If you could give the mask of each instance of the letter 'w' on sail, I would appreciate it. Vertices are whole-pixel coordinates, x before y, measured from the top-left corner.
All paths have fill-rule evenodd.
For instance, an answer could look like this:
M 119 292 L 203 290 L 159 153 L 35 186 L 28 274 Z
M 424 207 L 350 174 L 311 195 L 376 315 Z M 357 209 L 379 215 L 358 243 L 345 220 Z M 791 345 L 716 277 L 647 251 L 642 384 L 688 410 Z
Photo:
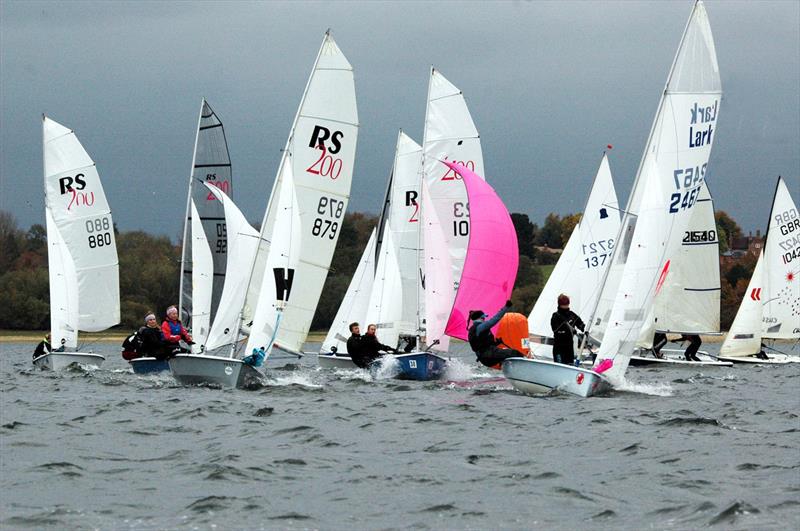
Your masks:
M 749 356 L 760 352 L 762 336 L 761 334 L 763 301 L 765 294 L 763 288 L 763 271 L 764 255 L 763 250 L 760 254 L 740 307 L 720 350 L 720 355 L 732 357 L 741 356 Z
M 619 205 L 607 157 L 604 153 L 580 221 L 573 231 L 559 259 L 528 318 L 529 333 L 544 337 L 551 337 L 550 318 L 557 308 L 557 298 L 559 294 L 564 293 L 569 295 L 572 310 L 586 320 L 597 305 L 605 270 L 608 266 L 620 225 Z
M 720 286 L 719 253 L 713 202 L 705 181 L 701 186 L 697 201 L 692 209 L 688 225 L 684 233 L 680 236 L 680 246 L 670 264 L 670 270 L 659 293 L 655 298 L 653 306 L 656 330 L 667 332 L 692 334 L 715 333 L 719 332 L 720 315 Z M 648 347 L 652 338 L 644 338 Z
M 381 341 L 388 345 L 396 345 L 399 337 L 399 329 L 398 325 L 402 315 L 402 282 L 390 221 L 384 225 L 384 234 L 375 271 L 375 276 L 367 308 L 364 324 L 376 324 Z
M 275 341 L 276 345 L 288 351 L 299 352 L 307 336 L 330 265 L 343 221 L 350 192 L 358 129 L 358 121 L 353 70 L 330 34 L 326 33 L 289 135 L 262 226 L 261 241 L 252 269 L 243 316 L 244 324 L 250 321 L 257 306 L 262 282 L 273 280 L 272 273 L 264 270 L 269 250 L 269 241 L 273 240 L 278 211 L 276 194 L 286 165 L 291 164 L 300 216 L 302 233 L 299 261 L 295 274 L 290 299 L 285 307 Z
M 75 348 L 77 344 L 77 331 L 102 331 L 120 322 L 120 307 L 118 261 L 112 217 L 95 164 L 71 130 L 43 115 L 43 155 L 51 309 L 52 344 Z
M 505 206 L 492 187 L 479 176 L 464 166 L 445 161 L 445 165 L 460 175 L 467 192 L 470 209 L 471 228 L 465 262 L 455 301 L 446 326 L 446 334 L 466 341 L 468 333 L 468 315 L 471 310 L 480 309 L 493 313 L 500 309 L 511 296 L 517 273 L 519 257 L 517 236 L 512 220 Z
M 217 187 L 204 183 L 206 189 L 220 201 L 224 209 L 227 228 L 228 254 L 225 282 L 219 305 L 206 344 L 206 352 L 226 345 L 230 345 L 238 341 L 239 320 L 247 286 L 248 275 L 258 244 L 258 231 L 251 227 L 234 203 Z
M 656 323 L 647 319 L 653 299 L 670 273 L 670 264 L 679 254 L 681 241 L 700 193 L 716 131 L 721 94 L 720 81 L 713 39 L 703 3 L 698 1 L 694 6 L 668 78 L 637 174 L 623 220 L 619 242 L 616 246 L 601 298 L 614 299 L 596 363 L 613 358 L 613 367 L 606 372 L 612 382 L 618 384 L 623 378 L 631 355 L 641 334 L 648 328 L 647 334 L 651 337 Z M 594 314 L 602 320 L 603 312 L 599 309 Z
M 208 315 L 212 321 L 220 301 L 225 278 L 227 250 L 227 238 L 224 209 L 214 194 L 209 192 L 200 182 L 205 182 L 223 191 L 229 198 L 233 198 L 231 163 L 223 125 L 208 103 L 203 99 L 201 104 L 190 176 L 183 238 L 180 301 L 181 315 L 185 325 L 192 328 L 193 335 L 196 342 L 199 329 L 191 319 L 196 315 Z M 190 204 L 193 200 L 207 240 L 206 246 L 211 249 L 213 266 L 211 297 L 206 306 L 195 308 L 198 303 L 193 298 L 193 282 L 194 254 L 192 246 L 195 240 L 191 235 L 193 220 Z M 203 335 L 208 333 L 207 325 Z
M 191 199 L 191 240 L 192 270 L 191 274 L 192 302 L 192 313 L 191 318 L 193 337 L 195 343 L 192 347 L 192 352 L 197 353 L 202 352 L 207 337 L 210 331 L 210 314 L 214 274 L 213 268 L 214 266 L 213 259 L 201 218 L 197 211 L 194 201 Z
M 353 322 L 358 322 L 362 325 L 367 324 L 361 321 L 366 315 L 372 286 L 374 278 L 375 263 L 376 232 L 374 228 L 362 255 L 354 275 L 350 282 L 345 295 L 321 348 L 320 353 L 329 353 L 335 346 L 340 353 L 346 353 L 346 341 L 350 335 L 349 324 Z
M 425 280 L 424 293 L 425 328 L 425 341 L 429 347 L 438 339 L 439 343 L 431 348 L 445 353 L 449 347 L 449 338 L 445 334 L 445 329 L 454 301 L 451 258 L 449 253 L 443 252 L 447 244 L 434 206 L 430 199 L 430 193 L 424 180 L 421 184 L 422 217 L 423 223 L 423 271 Z
M 779 178 L 776 188 L 764 247 L 763 304 L 762 329 L 763 337 L 769 339 L 800 339 L 800 214 L 783 179 Z
M 462 92 L 445 78 L 441 73 L 432 68 L 429 83 L 423 145 L 423 178 L 430 192 L 430 200 L 435 209 L 450 254 L 453 280 L 457 284 L 460 278 L 469 238 L 470 221 L 466 190 L 459 182 L 459 176 L 440 162 L 444 160 L 459 163 L 479 175 L 485 175 L 480 140 Z
M 292 172 L 292 164 L 286 163 L 282 176 L 277 205 L 278 213 L 274 227 L 265 269 L 265 277 L 261 284 L 261 289 L 254 315 L 245 352 L 249 354 L 255 349 L 264 349 L 268 356 L 271 351 L 282 315 L 294 291 L 294 278 L 298 268 L 302 240 L 301 233 L 301 221 Z

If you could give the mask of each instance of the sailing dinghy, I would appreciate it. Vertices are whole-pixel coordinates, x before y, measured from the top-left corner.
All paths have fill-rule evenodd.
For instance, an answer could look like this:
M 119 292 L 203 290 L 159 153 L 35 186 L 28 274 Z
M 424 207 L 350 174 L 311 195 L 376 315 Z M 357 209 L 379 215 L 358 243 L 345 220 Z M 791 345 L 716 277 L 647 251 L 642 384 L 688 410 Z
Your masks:
M 575 313 L 587 319 L 595 307 L 601 290 L 603 276 L 608 266 L 620 225 L 619 206 L 607 155 L 604 153 L 580 221 L 571 234 L 562 254 L 550 275 L 528 318 L 528 325 L 531 351 L 536 358 L 552 361 L 552 331 L 550 325 L 552 314 L 557 308 L 556 300 L 560 293 L 565 293 L 570 297 L 571 307 Z
M 204 182 L 221 190 L 229 197 L 233 198 L 231 164 L 223 124 L 206 100 L 202 99 L 199 115 L 189 181 L 182 245 L 179 305 L 182 322 L 191 331 L 194 342 L 190 350 L 195 353 L 203 353 L 215 311 L 219 303 L 224 283 L 227 252 L 227 230 L 222 203 L 217 199 L 216 195 L 200 184 Z M 149 357 L 143 357 L 129 360 L 134 372 L 140 374 L 170 370 L 168 361 Z
M 176 379 L 190 383 L 216 383 L 226 386 L 244 387 L 250 378 L 262 374 L 252 366 L 262 364 L 275 347 L 298 356 L 306 339 L 334 252 L 349 197 L 358 129 L 358 120 L 352 67 L 329 33 L 326 33 L 307 84 L 284 150 L 260 231 L 254 233 L 252 254 L 238 261 L 238 268 L 231 269 L 231 225 L 226 208 L 229 244 L 229 252 L 225 286 L 206 347 L 207 352 L 225 346 L 229 348 L 228 356 L 180 355 L 170 360 L 170 367 Z M 243 335 L 247 337 L 245 356 L 241 360 L 235 351 Z M 233 272 L 242 276 L 235 282 L 228 276 Z M 225 290 L 232 294 L 226 301 Z
M 778 178 L 763 248 L 734 321 L 721 348 L 719 359 L 737 363 L 778 364 L 793 362 L 800 362 L 800 358 L 783 354 L 764 353 L 762 340 L 799 340 L 800 335 L 800 216 L 783 178 Z
M 96 332 L 105 330 L 120 322 L 120 307 L 118 261 L 112 217 L 95 164 L 72 131 L 43 115 L 43 147 L 45 198 L 52 344 L 60 349 L 33 359 L 34 366 L 45 369 L 59 370 L 73 364 L 99 367 L 105 359 L 101 354 L 77 351 L 78 330 Z
M 720 309 L 720 290 L 719 251 L 713 201 L 704 181 L 695 205 L 687 228 L 681 239 L 680 250 L 670 265 L 670 270 L 652 306 L 656 330 L 665 334 L 708 335 L 719 335 Z M 662 357 L 656 357 L 649 348 L 640 348 L 630 361 L 631 366 L 673 365 L 678 366 L 732 366 L 730 362 L 715 359 L 706 352 L 700 351 L 696 354 L 701 361 L 687 361 L 681 350 L 661 349 Z
M 704 5 L 698 0 L 694 5 L 666 83 L 626 209 L 609 267 L 606 271 L 601 294 L 586 333 L 598 331 L 602 334 L 601 345 L 592 371 L 550 362 L 518 358 L 507 360 L 503 366 L 504 373 L 514 387 L 523 392 L 558 389 L 584 397 L 599 394 L 623 383 L 630 358 L 641 337 L 652 339 L 655 329 L 654 319 L 648 319 L 652 303 L 670 272 L 670 263 L 680 251 L 680 241 L 684 234 L 704 180 L 717 125 L 721 87 L 714 43 Z

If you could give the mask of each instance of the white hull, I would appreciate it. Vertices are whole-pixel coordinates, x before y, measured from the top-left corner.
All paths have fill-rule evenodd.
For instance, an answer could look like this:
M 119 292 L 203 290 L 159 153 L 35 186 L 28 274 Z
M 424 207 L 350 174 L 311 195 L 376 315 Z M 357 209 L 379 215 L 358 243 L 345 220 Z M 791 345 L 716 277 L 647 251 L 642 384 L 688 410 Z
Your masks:
M 105 359 L 103 355 L 91 353 L 67 352 L 54 352 L 37 358 L 33 360 L 33 365 L 38 368 L 59 371 L 73 364 L 78 364 L 84 366 L 99 368 Z
M 320 367 L 325 368 L 354 369 L 358 368 L 349 356 L 338 356 L 318 354 L 318 363 Z
M 261 373 L 249 365 L 245 364 L 240 360 L 224 357 L 193 355 L 179 355 L 168 360 L 172 376 L 181 383 L 188 385 L 208 384 L 231 388 L 245 388 L 261 380 Z
M 778 354 L 768 355 L 768 359 L 760 359 L 755 354 L 747 356 L 720 356 L 718 359 L 733 363 L 750 364 L 779 364 L 800 363 L 800 357 L 784 355 L 785 354 Z
M 548 393 L 554 389 L 585 397 L 592 396 L 607 392 L 612 388 L 610 382 L 603 376 L 591 370 L 547 361 L 524 358 L 509 358 L 503 362 L 502 369 L 505 376 L 516 390 L 526 394 L 537 394 Z
M 698 351 L 697 355 L 702 361 L 690 361 L 686 360 L 681 350 L 664 349 L 660 352 L 665 356 L 662 358 L 657 358 L 651 353 L 644 355 L 631 357 L 629 366 L 635 367 L 642 366 L 667 365 L 674 366 L 705 366 L 728 367 L 732 366 L 732 362 L 713 358 L 703 351 Z

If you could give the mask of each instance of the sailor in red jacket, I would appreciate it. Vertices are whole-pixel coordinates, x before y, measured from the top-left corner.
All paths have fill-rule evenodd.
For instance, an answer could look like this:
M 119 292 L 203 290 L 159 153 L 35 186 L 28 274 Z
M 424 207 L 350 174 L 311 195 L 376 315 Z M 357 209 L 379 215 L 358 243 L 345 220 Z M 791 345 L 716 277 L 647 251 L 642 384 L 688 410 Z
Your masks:
M 189 345 L 193 344 L 192 338 L 188 331 L 183 326 L 181 322 L 178 318 L 178 309 L 174 306 L 170 306 L 166 312 L 166 318 L 162 323 L 161 328 L 165 342 L 174 348 L 179 346 L 181 338 Z

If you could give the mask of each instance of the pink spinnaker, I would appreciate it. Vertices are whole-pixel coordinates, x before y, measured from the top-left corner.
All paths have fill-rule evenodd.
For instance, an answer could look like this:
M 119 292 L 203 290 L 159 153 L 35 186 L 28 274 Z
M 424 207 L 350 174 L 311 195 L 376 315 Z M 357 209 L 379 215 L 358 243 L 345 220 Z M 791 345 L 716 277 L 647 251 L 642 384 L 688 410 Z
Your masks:
M 466 256 L 455 301 L 444 332 L 449 336 L 466 340 L 468 335 L 467 320 L 470 311 L 480 309 L 491 316 L 499 310 L 511 296 L 516 278 L 519 259 L 517 236 L 513 223 L 506 208 L 492 187 L 476 174 L 462 165 L 443 161 L 449 167 L 461 176 L 466 188 L 469 202 L 470 233 Z

